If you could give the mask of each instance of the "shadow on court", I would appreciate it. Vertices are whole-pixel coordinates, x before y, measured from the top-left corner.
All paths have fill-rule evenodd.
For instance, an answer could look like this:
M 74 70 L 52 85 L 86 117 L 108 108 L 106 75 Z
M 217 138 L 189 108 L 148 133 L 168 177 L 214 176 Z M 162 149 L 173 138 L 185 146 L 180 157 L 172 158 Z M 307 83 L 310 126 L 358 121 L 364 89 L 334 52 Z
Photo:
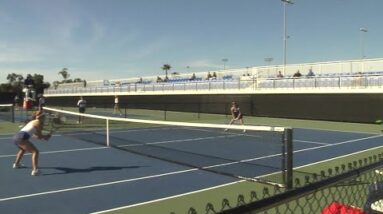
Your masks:
M 112 166 L 105 166 L 101 167 L 97 167 L 79 168 L 59 167 L 40 167 L 40 169 L 52 169 L 57 171 L 58 172 L 48 173 L 44 173 L 44 172 L 40 175 L 44 176 L 53 175 L 63 174 L 80 173 L 86 173 L 100 171 L 114 171 L 128 169 L 135 169 L 143 167 L 146 167 L 144 166 L 118 166 L 120 167 Z

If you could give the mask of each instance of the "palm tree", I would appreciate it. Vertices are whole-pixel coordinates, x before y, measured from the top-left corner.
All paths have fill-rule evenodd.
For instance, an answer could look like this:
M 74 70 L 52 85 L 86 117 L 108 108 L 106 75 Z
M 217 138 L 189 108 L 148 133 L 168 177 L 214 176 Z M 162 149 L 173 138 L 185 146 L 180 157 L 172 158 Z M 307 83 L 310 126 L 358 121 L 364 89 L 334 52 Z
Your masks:
M 162 68 L 162 70 L 164 70 L 166 74 L 165 79 L 166 82 L 168 79 L 168 72 L 171 68 L 172 67 L 168 64 L 164 64 Z

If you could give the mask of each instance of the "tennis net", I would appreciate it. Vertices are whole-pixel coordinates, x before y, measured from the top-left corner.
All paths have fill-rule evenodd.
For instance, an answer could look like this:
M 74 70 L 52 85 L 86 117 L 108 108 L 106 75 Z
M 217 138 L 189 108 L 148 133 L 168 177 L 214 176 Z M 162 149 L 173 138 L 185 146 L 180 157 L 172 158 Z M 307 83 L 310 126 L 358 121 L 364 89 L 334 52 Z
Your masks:
M 284 187 L 291 187 L 292 179 L 292 129 L 283 127 L 229 125 L 217 124 L 193 123 L 137 119 L 109 117 L 97 115 L 84 114 L 45 107 L 45 111 L 51 115 L 45 125 L 46 129 L 51 129 L 63 135 L 104 146 L 113 147 L 133 153 L 211 172 L 246 180 L 272 184 Z
M 15 122 L 15 118 L 14 105 L 12 104 L 0 104 L 0 119 L 3 120 L 13 122 Z

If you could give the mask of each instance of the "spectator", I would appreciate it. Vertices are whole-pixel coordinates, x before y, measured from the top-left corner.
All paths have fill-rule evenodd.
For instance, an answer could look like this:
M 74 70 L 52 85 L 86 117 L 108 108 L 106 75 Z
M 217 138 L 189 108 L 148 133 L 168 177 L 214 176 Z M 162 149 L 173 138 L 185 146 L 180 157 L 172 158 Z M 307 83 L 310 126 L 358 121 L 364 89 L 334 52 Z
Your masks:
M 14 105 L 17 110 L 20 104 L 20 98 L 17 94 L 14 98 Z
M 212 77 L 213 79 L 217 79 L 217 75 L 216 72 L 213 72 L 213 76 Z
M 302 75 L 298 69 L 297 72 L 292 76 L 298 78 L 302 76 Z
M 159 76 L 157 76 L 157 78 L 156 82 L 158 83 L 163 82 L 162 78 Z
M 281 71 L 279 71 L 277 77 L 278 78 L 283 78 L 283 75 Z
M 41 93 L 39 96 L 38 107 L 39 111 L 42 111 L 44 106 L 45 106 L 46 102 L 45 98 Z
M 210 80 L 212 77 L 211 73 L 209 72 L 208 72 L 206 80 Z
M 307 77 L 311 77 L 315 76 L 314 71 L 313 73 L 312 68 L 310 68 L 308 73 L 307 76 Z
M 79 108 L 79 112 L 81 113 L 85 113 L 86 109 L 86 100 L 81 96 L 77 103 L 77 105 Z M 79 116 L 78 121 L 78 123 L 82 123 L 83 121 L 83 116 Z
M 120 113 L 120 116 L 122 116 L 122 112 L 119 106 L 119 100 L 118 96 L 115 96 L 114 101 L 114 107 L 113 114 L 114 114 L 118 112 Z
M 191 78 L 189 79 L 191 80 L 195 80 L 196 78 L 196 77 L 195 73 L 193 73 Z

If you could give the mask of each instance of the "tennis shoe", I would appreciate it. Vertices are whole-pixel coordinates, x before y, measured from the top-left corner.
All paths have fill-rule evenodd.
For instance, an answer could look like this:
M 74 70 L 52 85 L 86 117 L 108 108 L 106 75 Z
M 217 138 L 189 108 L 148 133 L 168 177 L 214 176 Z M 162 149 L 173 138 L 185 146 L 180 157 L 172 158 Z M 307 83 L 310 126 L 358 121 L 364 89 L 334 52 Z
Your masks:
M 243 133 L 246 133 L 246 130 L 243 130 Z
M 13 169 L 16 169 L 24 167 L 25 166 L 21 163 L 17 163 L 19 164 L 14 163 L 13 165 Z
M 32 176 L 36 176 L 40 175 L 40 172 L 37 168 L 36 170 L 32 170 L 31 174 Z

